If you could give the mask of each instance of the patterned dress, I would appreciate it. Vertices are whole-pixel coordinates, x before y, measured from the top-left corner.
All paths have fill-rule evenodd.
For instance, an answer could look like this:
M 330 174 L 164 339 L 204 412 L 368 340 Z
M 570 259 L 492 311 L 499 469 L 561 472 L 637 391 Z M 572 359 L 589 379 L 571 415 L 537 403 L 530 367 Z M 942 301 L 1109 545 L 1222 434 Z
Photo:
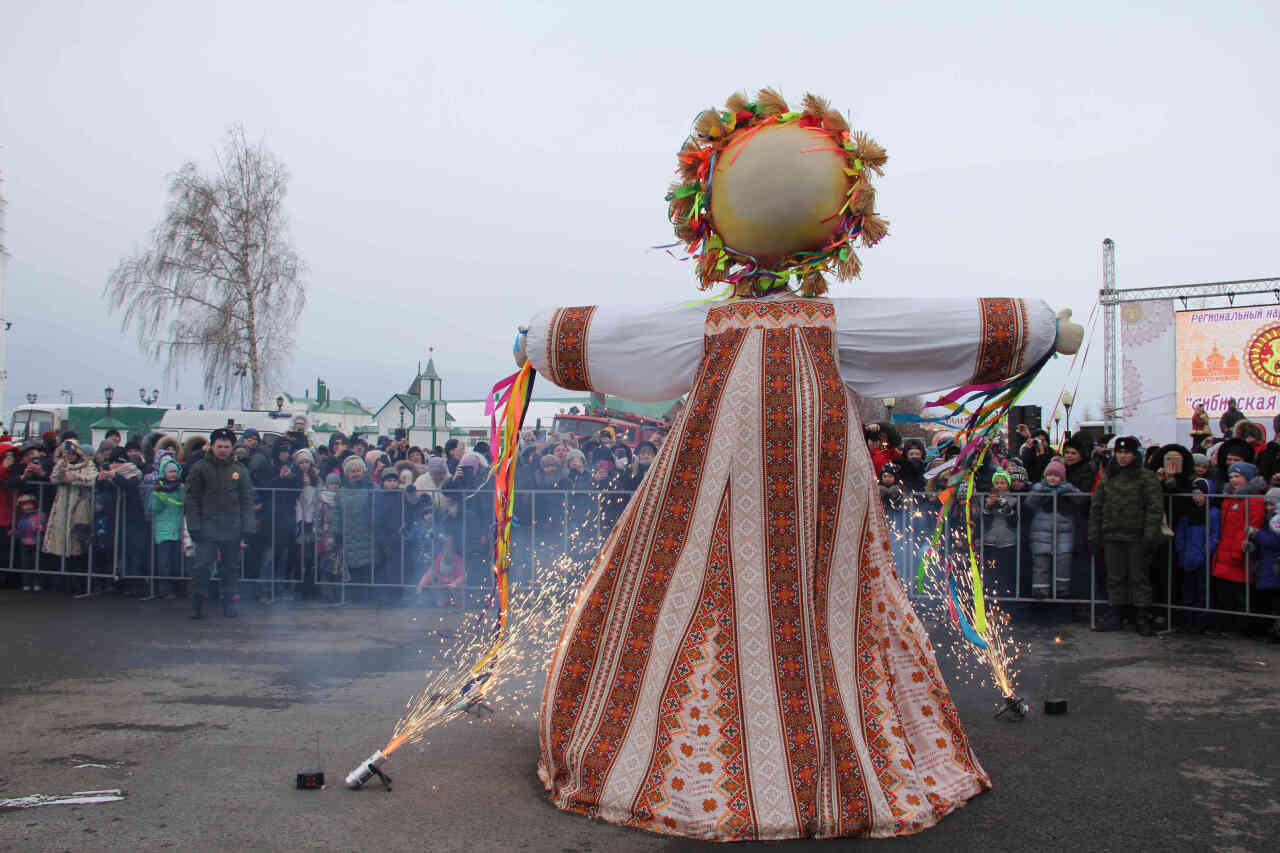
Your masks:
M 891 546 L 854 394 L 846 384 L 836 302 L 785 298 L 702 305 L 704 334 L 686 403 L 647 477 L 612 530 L 567 621 L 550 666 L 541 709 L 539 774 L 559 808 L 663 833 L 719 841 L 908 834 L 928 827 L 991 784 L 969 744 L 926 634 L 894 572 Z M 615 321 L 592 333 L 593 308 L 564 308 L 534 320 L 528 346 L 533 365 L 560 385 L 600 390 L 596 376 L 627 369 L 607 362 Z M 966 375 L 1008 372 L 1046 348 L 1045 307 L 1014 300 L 988 300 L 1012 305 L 1012 325 L 999 320 L 1000 306 L 977 306 Z

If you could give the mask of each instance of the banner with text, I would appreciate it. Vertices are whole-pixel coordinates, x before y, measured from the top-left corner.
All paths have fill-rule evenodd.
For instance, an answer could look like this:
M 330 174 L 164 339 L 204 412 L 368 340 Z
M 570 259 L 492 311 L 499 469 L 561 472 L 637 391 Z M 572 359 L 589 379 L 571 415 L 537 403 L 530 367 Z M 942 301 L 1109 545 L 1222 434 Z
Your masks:
M 1176 321 L 1176 378 L 1178 391 L 1177 414 L 1178 418 L 1191 418 L 1195 404 L 1203 404 L 1210 415 L 1218 415 L 1226 410 L 1228 400 L 1234 398 L 1239 409 L 1247 416 L 1258 419 L 1280 413 L 1280 310 L 1279 306 L 1269 306 L 1177 312 Z

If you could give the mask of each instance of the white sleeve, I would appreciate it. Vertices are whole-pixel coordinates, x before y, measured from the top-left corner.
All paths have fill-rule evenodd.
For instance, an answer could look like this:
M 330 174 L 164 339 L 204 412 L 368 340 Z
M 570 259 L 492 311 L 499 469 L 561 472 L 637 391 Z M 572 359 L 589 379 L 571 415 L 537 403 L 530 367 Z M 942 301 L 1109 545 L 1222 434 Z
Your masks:
M 706 308 L 705 304 L 660 306 L 586 306 L 553 308 L 540 312 L 530 321 L 526 347 L 527 356 L 538 372 L 560 387 L 572 390 L 606 393 L 637 401 L 661 401 L 677 398 L 690 389 L 703 356 Z
M 871 397 L 910 396 L 972 383 L 989 383 L 1011 377 L 1027 369 L 1054 347 L 1057 326 L 1055 313 L 1044 301 L 1009 298 L 957 299 L 851 298 L 835 299 L 839 364 L 842 379 L 858 394 Z

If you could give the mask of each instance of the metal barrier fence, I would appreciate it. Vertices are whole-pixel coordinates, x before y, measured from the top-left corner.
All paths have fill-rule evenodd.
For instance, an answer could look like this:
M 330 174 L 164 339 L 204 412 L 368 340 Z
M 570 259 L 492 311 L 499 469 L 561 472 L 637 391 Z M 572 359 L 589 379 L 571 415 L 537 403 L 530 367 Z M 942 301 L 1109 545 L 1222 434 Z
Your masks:
M 315 590 L 338 603 L 351 596 L 390 599 L 416 588 L 423 576 L 453 554 L 465 577 L 461 583 L 429 585 L 435 595 L 445 586 L 459 600 L 486 589 L 493 522 L 491 490 L 422 492 L 347 487 L 336 490 L 255 488 L 256 530 L 234 555 L 219 554 L 213 576 L 237 574 L 241 583 L 257 586 L 262 599 Z M 3 571 L 20 572 L 30 587 L 53 581 L 78 596 L 94 595 L 111 587 L 152 597 L 176 593 L 192 576 L 193 550 L 180 522 L 152 517 L 150 489 L 131 491 L 95 481 L 89 485 L 34 483 L 17 486 Z M 984 588 L 1002 602 L 1048 602 L 1088 606 L 1092 623 L 1098 604 L 1106 605 L 1105 568 L 1086 540 L 1090 494 L 975 493 L 969 507 L 975 550 L 983 564 Z M 1175 611 L 1188 613 L 1192 623 L 1216 616 L 1280 619 L 1280 590 L 1259 590 L 1252 583 L 1234 584 L 1212 577 L 1217 509 L 1223 496 L 1164 495 L 1167 536 L 1152 552 L 1153 604 L 1172 626 Z M 517 490 L 510 576 L 515 584 L 533 581 L 562 557 L 578 562 L 593 558 L 629 499 L 631 492 L 584 490 Z M 916 568 L 937 523 L 939 506 L 924 494 L 892 498 L 884 509 L 892 532 L 895 569 L 914 597 Z M 968 555 L 952 553 L 964 510 L 952 510 L 937 546 L 944 560 Z M 1242 508 L 1251 527 L 1266 528 L 1263 497 L 1245 497 Z M 1251 578 L 1256 578 L 1262 552 L 1242 554 Z M 19 512 L 18 494 L 34 496 L 35 512 Z
M 378 598 L 417 587 L 424 574 L 446 556 L 456 555 L 467 580 L 450 588 L 460 590 L 459 597 L 483 595 L 490 577 L 493 518 L 493 489 L 407 492 L 398 489 L 314 487 L 310 489 L 254 488 L 255 531 L 242 540 L 238 555 L 218 554 L 212 577 L 256 586 L 265 601 L 315 587 L 344 603 L 352 590 L 370 590 Z M 0 558 L 0 571 L 21 573 L 25 587 L 53 582 L 81 598 L 112 589 L 142 593 L 149 598 L 174 593 L 193 577 L 195 543 L 188 537 L 179 512 L 176 528 L 152 516 L 151 489 L 141 488 L 135 500 L 127 490 L 96 482 L 86 485 L 35 482 L 18 486 L 9 523 L 11 534 Z M 511 575 L 514 583 L 532 581 L 564 555 L 577 561 L 593 557 L 631 497 L 631 491 L 573 490 L 519 490 L 515 496 Z M 36 502 L 30 513 L 19 512 L 18 494 L 31 494 Z

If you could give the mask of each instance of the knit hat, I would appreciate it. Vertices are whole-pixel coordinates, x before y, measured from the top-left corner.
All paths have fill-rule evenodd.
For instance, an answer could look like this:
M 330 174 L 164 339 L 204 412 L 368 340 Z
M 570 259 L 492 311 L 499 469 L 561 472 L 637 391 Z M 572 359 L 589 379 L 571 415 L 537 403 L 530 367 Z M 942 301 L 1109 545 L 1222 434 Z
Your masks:
M 1280 487 L 1274 487 L 1267 490 L 1264 496 L 1265 502 L 1270 505 L 1280 505 Z
M 348 472 L 358 470 L 362 473 L 368 470 L 363 460 L 358 457 L 353 455 L 347 457 L 343 463 L 342 468 L 344 473 L 350 476 Z
M 1048 476 L 1055 473 L 1060 479 L 1065 479 L 1066 475 L 1065 464 L 1058 458 L 1054 458 L 1046 467 L 1044 471 L 1044 476 Z
M 314 464 L 314 455 L 309 448 L 299 448 L 293 455 L 293 460 L 295 464 L 305 460 L 313 464 Z
M 1206 494 L 1210 494 L 1212 491 L 1212 487 L 1209 481 L 1204 478 L 1196 478 L 1193 482 L 1192 487 L 1194 491 L 1199 491 Z
M 182 475 L 182 466 L 171 456 L 164 456 L 159 463 L 159 476 L 164 479 L 167 467 L 172 467 L 176 468 L 180 479 Z
M 341 485 L 341 476 L 336 472 L 330 472 L 325 478 L 325 486 L 336 485 Z
M 900 470 L 899 466 L 893 463 L 886 463 L 881 469 L 880 474 L 889 473 L 896 478 L 900 476 Z
M 1009 459 L 1006 463 L 1006 470 L 1010 477 L 1012 483 L 1026 483 L 1028 480 L 1028 472 L 1024 465 L 1019 461 L 1015 459 Z
M 1247 480 L 1252 480 L 1257 474 L 1256 466 L 1250 463 L 1241 461 L 1243 462 L 1237 462 L 1231 465 L 1228 472 L 1230 474 L 1239 474 Z
M 259 431 L 253 427 L 247 427 L 242 434 L 242 438 L 246 439 L 251 438 L 260 438 Z
M 383 455 L 383 451 L 376 449 L 370 449 L 364 455 L 363 460 L 367 468 L 372 468 L 377 464 L 379 457 Z
M 992 480 L 993 484 L 1000 480 L 1006 481 L 1006 484 L 1012 485 L 1012 480 L 1010 474 L 1003 470 L 997 470 L 992 476 Z
M 399 472 L 394 468 L 389 467 L 383 470 L 380 480 L 383 482 L 390 480 L 398 482 L 399 480 Z
M 587 463 L 585 455 L 582 451 L 575 449 L 571 449 L 566 453 L 565 462 L 566 464 L 575 459 L 578 459 L 585 468 Z
M 22 505 L 27 503 L 36 504 L 37 502 L 36 497 L 29 493 L 22 493 L 16 499 L 17 505 Z
M 427 474 L 438 472 L 448 474 L 448 467 L 446 462 L 442 457 L 436 456 L 432 456 L 427 460 L 426 467 Z
M 1196 453 L 1192 455 L 1194 466 L 1209 466 L 1210 464 L 1209 457 L 1203 453 Z
M 474 451 L 466 451 L 459 462 L 459 467 L 473 468 L 477 471 L 485 467 L 485 460 L 479 454 Z

